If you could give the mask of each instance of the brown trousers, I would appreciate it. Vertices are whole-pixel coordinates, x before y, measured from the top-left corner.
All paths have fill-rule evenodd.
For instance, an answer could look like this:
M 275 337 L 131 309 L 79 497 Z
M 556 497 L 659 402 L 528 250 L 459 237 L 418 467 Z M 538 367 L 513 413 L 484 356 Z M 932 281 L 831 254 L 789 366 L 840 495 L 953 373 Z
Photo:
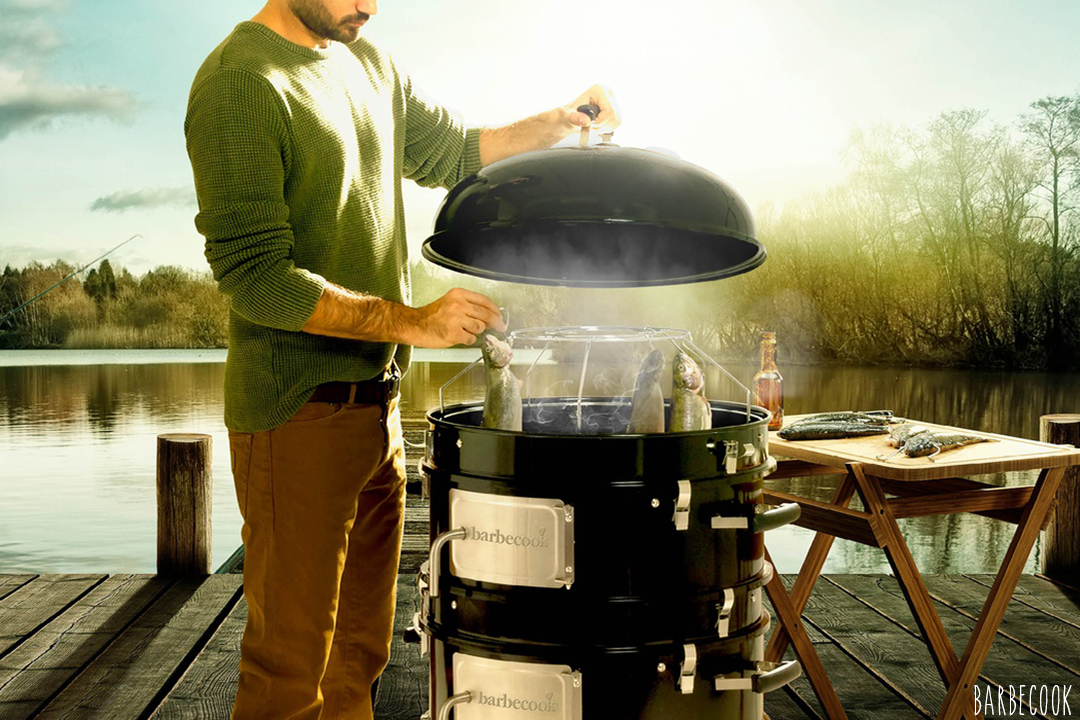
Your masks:
M 244 589 L 249 615 L 241 646 L 240 681 L 232 715 L 233 720 L 372 720 L 371 685 L 388 662 L 404 509 L 405 461 L 397 399 L 388 405 L 307 403 L 285 425 L 257 434 L 229 432 L 233 471 L 243 523 L 242 538 L 245 546 Z

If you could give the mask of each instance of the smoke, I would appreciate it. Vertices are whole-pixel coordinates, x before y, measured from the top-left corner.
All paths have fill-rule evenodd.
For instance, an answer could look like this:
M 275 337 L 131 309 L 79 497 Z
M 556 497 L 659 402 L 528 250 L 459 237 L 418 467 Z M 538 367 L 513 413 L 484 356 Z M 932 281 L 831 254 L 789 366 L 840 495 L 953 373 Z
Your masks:
M 539 221 L 510 227 L 491 227 L 466 235 L 447 234 L 433 238 L 430 250 L 452 260 L 510 280 L 555 285 L 607 287 L 633 287 L 691 281 L 704 275 L 722 273 L 753 258 L 759 249 L 754 245 L 743 241 L 690 231 L 639 223 Z

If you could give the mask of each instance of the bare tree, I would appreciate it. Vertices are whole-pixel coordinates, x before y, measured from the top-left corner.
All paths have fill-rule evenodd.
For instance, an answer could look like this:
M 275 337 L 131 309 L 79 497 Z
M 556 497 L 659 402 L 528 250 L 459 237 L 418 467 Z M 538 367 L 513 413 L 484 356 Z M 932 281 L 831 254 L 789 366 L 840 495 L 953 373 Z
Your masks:
M 1049 208 L 1049 215 L 1045 220 L 1050 241 L 1050 250 L 1048 286 L 1048 339 L 1052 349 L 1060 344 L 1063 325 L 1063 279 L 1066 256 L 1066 236 L 1063 230 L 1063 221 L 1075 208 L 1074 199 L 1080 172 L 1080 99 L 1076 96 L 1047 96 L 1031 104 L 1032 112 L 1023 116 L 1020 125 L 1025 137 L 1026 142 L 1041 170 L 1038 185 Z

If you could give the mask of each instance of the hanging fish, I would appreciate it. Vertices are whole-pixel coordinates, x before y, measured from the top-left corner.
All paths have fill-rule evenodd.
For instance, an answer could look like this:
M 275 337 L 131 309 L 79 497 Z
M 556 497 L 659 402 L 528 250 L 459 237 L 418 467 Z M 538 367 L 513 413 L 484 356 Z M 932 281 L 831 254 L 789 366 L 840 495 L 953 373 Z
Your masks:
M 636 378 L 631 407 L 631 415 L 627 432 L 632 433 L 664 433 L 664 400 L 659 378 L 664 365 L 664 358 L 661 350 L 657 349 L 649 353 L 640 364 Z
M 483 337 L 481 347 L 486 373 L 486 388 L 483 415 L 483 426 L 487 428 L 516 431 L 522 431 L 522 401 L 519 382 L 509 368 L 513 354 L 508 342 L 494 333 L 485 333 Z
M 710 404 L 704 395 L 704 375 L 697 363 L 686 353 L 678 352 L 673 360 L 673 387 L 671 399 L 671 411 L 670 432 L 681 432 L 711 429 L 712 412 Z

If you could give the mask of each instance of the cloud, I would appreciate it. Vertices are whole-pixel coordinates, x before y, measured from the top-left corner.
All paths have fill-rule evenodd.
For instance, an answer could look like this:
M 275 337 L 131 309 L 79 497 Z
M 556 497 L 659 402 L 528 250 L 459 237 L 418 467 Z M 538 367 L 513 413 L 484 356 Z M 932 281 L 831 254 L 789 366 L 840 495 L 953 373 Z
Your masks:
M 63 42 L 54 29 L 56 12 L 63 8 L 63 0 L 0 0 L 0 16 L 5 20 L 0 25 L 0 142 L 17 130 L 49 127 L 54 119 L 64 116 L 101 116 L 116 119 L 129 119 L 134 113 L 137 104 L 129 93 L 119 88 L 108 86 L 93 87 L 58 83 L 45 78 L 40 69 L 47 55 Z
M 8 62 L 23 63 L 39 59 L 44 55 L 60 46 L 63 42 L 55 29 L 55 23 L 49 21 L 47 15 L 48 11 L 59 8 L 59 3 L 54 0 L 0 0 L 0 16 L 5 20 L 0 26 L 0 59 Z
M 193 187 L 174 187 L 172 188 L 148 188 L 136 191 L 121 191 L 96 199 L 90 206 L 90 210 L 103 210 L 109 212 L 120 212 L 130 209 L 148 208 L 164 206 L 187 207 L 196 205 L 196 197 Z

